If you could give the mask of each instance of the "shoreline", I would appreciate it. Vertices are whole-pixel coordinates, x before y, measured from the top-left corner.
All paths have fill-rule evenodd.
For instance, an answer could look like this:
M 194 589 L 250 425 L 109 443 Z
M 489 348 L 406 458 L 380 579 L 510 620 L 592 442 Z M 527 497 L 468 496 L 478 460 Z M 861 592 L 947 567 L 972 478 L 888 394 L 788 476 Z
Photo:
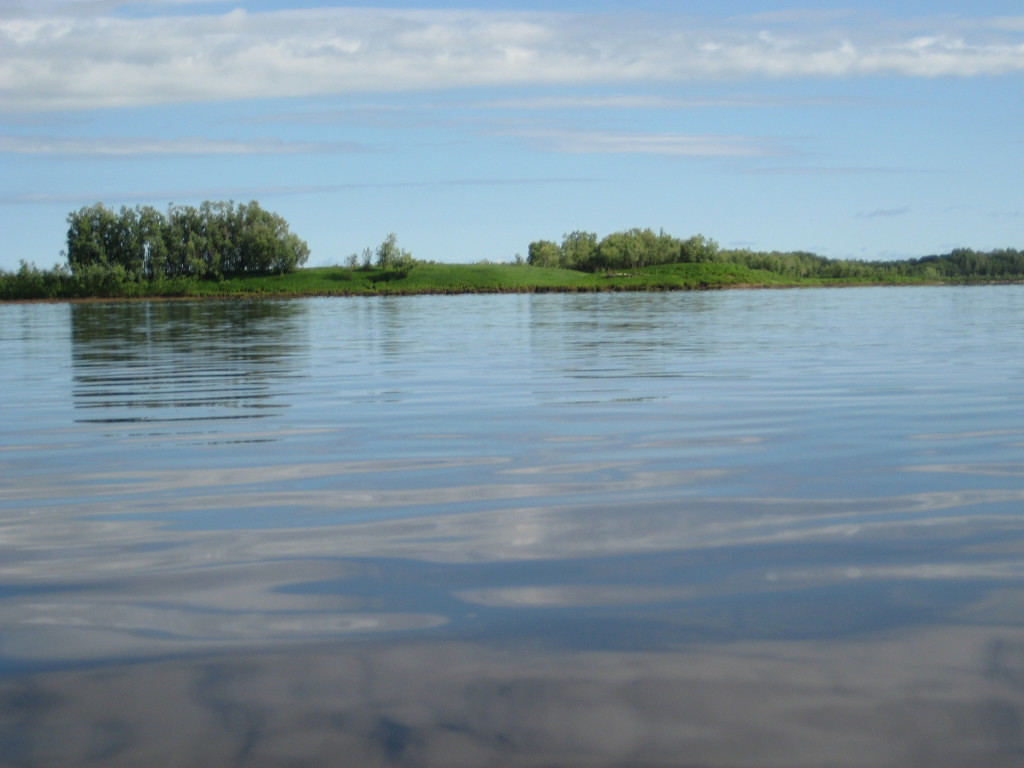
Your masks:
M 127 296 L 91 296 L 0 299 L 0 305 L 37 304 L 87 304 L 92 303 L 151 302 L 276 300 L 320 298 L 390 298 L 424 296 L 507 295 L 540 294 L 673 293 L 686 292 L 781 290 L 845 289 L 887 287 L 980 287 L 1000 285 L 1023 285 L 1024 280 L 994 280 L 990 281 L 917 281 L 863 282 L 855 281 L 820 283 L 744 283 L 713 285 L 694 287 L 626 287 L 591 288 L 553 287 L 498 289 L 486 288 L 443 288 L 422 290 L 362 292 L 358 291 L 342 292 L 249 291 L 207 292 L 183 295 L 150 294 Z
M 441 264 L 430 262 L 399 270 L 372 268 L 322 267 L 300 269 L 282 274 L 239 274 L 204 280 L 194 279 L 147 282 L 130 279 L 93 286 L 79 282 L 73 275 L 38 274 L 0 284 L 0 303 L 79 303 L 141 301 L 246 300 L 302 298 L 565 293 L 638 293 L 694 291 L 917 286 L 1021 284 L 1024 280 L 1013 274 L 1001 278 L 965 275 L 941 277 L 908 275 L 841 277 L 795 276 L 728 263 L 688 263 L 641 268 L 628 272 L 585 272 L 567 269 L 501 264 Z

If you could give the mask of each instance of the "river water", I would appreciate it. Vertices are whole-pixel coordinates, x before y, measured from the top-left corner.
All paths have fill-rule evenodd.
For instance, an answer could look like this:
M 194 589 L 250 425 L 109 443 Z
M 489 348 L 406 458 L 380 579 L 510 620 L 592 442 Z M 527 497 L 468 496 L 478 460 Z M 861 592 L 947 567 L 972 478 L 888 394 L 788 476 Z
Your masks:
M 862 766 L 1018 766 L 1024 762 L 1024 286 L 666 293 L 0 305 L 0 765 L 7 766 Z

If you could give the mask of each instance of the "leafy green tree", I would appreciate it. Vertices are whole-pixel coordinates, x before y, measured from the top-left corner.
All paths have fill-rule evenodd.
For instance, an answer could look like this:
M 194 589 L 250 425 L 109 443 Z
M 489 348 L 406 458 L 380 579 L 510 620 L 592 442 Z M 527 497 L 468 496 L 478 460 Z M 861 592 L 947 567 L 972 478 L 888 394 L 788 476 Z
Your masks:
M 385 269 L 402 269 L 410 267 L 413 262 L 411 253 L 400 248 L 397 243 L 397 237 L 394 233 L 390 233 L 380 245 L 376 248 L 376 264 L 378 268 Z
M 662 228 L 651 243 L 648 259 L 648 263 L 653 264 L 665 264 L 678 262 L 680 258 L 682 244 L 680 240 L 668 234 Z
M 679 259 L 680 241 L 662 232 L 656 234 L 650 229 L 633 228 L 629 230 L 610 234 L 601 241 L 592 255 L 587 269 L 592 272 L 600 269 L 635 269 L 650 265 L 672 263 Z
M 631 269 L 637 261 L 639 255 L 636 251 L 636 244 L 631 236 L 625 232 L 617 232 L 608 235 L 600 242 L 597 251 L 597 257 L 594 261 L 594 266 L 599 269 Z
M 689 238 L 681 244 L 680 251 L 680 261 L 690 263 L 712 262 L 718 260 L 719 250 L 718 244 L 713 240 L 699 234 Z
M 565 268 L 586 270 L 591 269 L 592 258 L 597 248 L 597 234 L 577 230 L 563 236 L 559 265 Z
M 151 280 L 158 280 L 167 276 L 168 259 L 167 224 L 166 219 L 154 208 L 150 206 L 136 208 L 138 235 L 142 250 L 143 269 L 138 273 Z
M 108 265 L 111 251 L 116 251 L 117 235 L 117 220 L 114 212 L 98 203 L 68 215 L 67 249 L 66 253 L 70 268 L 74 270 L 91 265 Z
M 561 256 L 561 250 L 558 245 L 551 241 L 547 240 L 542 240 L 531 242 L 528 247 L 527 263 L 532 266 L 545 267 L 558 267 Z
M 172 243 L 172 252 L 176 257 L 173 264 L 174 274 L 193 277 L 203 278 L 208 276 L 209 250 L 201 211 L 191 206 L 186 206 L 172 210 L 171 217 L 175 239 Z

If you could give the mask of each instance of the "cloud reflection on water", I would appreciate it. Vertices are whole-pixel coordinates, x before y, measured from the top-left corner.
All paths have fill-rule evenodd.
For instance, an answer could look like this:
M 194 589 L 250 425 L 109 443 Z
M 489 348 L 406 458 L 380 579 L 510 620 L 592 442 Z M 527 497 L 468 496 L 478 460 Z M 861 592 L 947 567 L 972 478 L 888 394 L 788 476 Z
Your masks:
M 1024 692 L 1024 633 L 994 626 L 938 628 L 907 635 L 834 643 L 745 643 L 691 647 L 683 651 L 634 653 L 610 652 L 568 653 L 514 645 L 502 648 L 466 642 L 394 642 L 313 648 L 301 653 L 245 653 L 106 669 L 63 672 L 0 681 L 0 732 L 11 764 L 81 765 L 98 756 L 109 766 L 339 764 L 374 766 L 698 765 L 737 768 L 742 766 L 958 768 L 969 765 L 1004 768 L 1017 765 L 1024 746 L 1019 703 Z
M 985 358 L 983 335 L 964 342 L 961 353 L 980 357 L 951 369 L 941 341 L 960 329 L 936 307 L 971 292 L 896 291 L 905 308 L 868 289 L 855 295 L 829 291 L 685 296 L 528 297 L 272 303 L 256 308 L 209 304 L 74 309 L 67 353 L 23 364 L 54 371 L 49 389 L 16 389 L 0 462 L 0 764 L 194 764 L 334 763 L 339 753 L 362 765 L 552 764 L 633 765 L 1015 765 L 1024 749 L 1024 521 L 1013 425 L 1021 399 L 1004 351 Z M 222 393 L 201 375 L 175 378 L 178 358 L 193 371 L 228 371 Z M 219 418 L 259 410 L 261 421 Z
M 939 464 L 908 467 L 906 471 L 966 474 L 1019 477 L 1024 476 L 1024 463 L 1017 464 L 1013 463 L 976 463 L 972 464 Z
M 665 620 L 657 606 L 673 605 L 704 623 L 702 602 L 788 594 L 853 583 L 863 590 L 924 581 L 968 587 L 1020 581 L 1024 576 L 1013 548 L 1001 559 L 969 551 L 990 536 L 1024 538 L 1024 521 L 996 512 L 1001 504 L 1024 502 L 1024 491 L 956 491 L 874 499 L 691 499 L 552 506 L 553 487 L 528 484 L 516 492 L 549 499 L 546 505 L 469 512 L 403 515 L 391 519 L 315 525 L 317 510 L 330 510 L 348 498 L 333 491 L 232 494 L 189 497 L 182 480 L 189 477 L 203 489 L 214 480 L 209 474 L 173 472 L 178 493 L 164 499 L 153 490 L 168 488 L 169 478 L 110 475 L 115 481 L 136 480 L 115 494 L 65 507 L 40 507 L 6 517 L 2 527 L 0 575 L 26 585 L 53 585 L 56 591 L 6 600 L 4 654 L 25 659 L 104 657 L 201 650 L 229 640 L 239 648 L 273 642 L 305 642 L 312 638 L 437 627 L 462 618 L 470 604 L 503 609 L 653 606 L 650 619 Z M 310 526 L 189 529 L 165 524 L 191 505 L 197 510 L 275 507 L 288 501 L 291 516 L 312 515 Z M 308 477 L 315 469 L 283 468 L 266 472 L 270 484 Z M 679 558 L 671 586 L 649 558 L 657 554 Z M 929 594 L 914 597 L 942 615 L 961 601 Z M 439 489 L 439 499 L 479 498 L 477 487 Z M 908 562 L 905 544 L 926 531 L 928 549 Z M 378 496 L 401 509 L 424 492 L 408 491 Z M 603 586 L 597 568 L 613 568 L 612 581 Z M 722 566 L 700 566 L 717 551 Z M 499 579 L 493 587 L 465 588 L 489 579 Z M 909 623 L 926 618 L 914 610 L 904 615 Z M 404 574 L 396 563 L 422 563 Z M 822 556 L 847 559 L 813 566 Z M 368 584 L 377 584 L 374 599 L 364 594 Z M 398 462 L 402 466 L 432 466 L 427 462 Z M 422 595 L 409 591 L 422 579 Z M 706 578 L 721 568 L 718 582 Z M 134 519 L 143 508 L 149 520 Z M 248 472 L 228 475 L 240 481 Z

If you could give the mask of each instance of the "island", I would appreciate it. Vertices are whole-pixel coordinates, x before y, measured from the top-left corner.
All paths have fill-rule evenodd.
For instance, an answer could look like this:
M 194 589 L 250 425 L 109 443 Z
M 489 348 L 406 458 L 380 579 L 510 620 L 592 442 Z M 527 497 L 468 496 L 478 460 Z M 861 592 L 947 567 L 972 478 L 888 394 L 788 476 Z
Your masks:
M 68 214 L 67 263 L 45 270 L 23 261 L 16 272 L 0 271 L 0 301 L 158 298 L 355 296 L 478 293 L 655 291 L 822 286 L 1003 283 L 1024 282 L 1024 252 L 1011 248 L 982 252 L 961 248 L 946 254 L 896 261 L 865 261 L 826 258 L 809 252 L 766 252 L 724 248 L 702 234 L 683 239 L 661 232 L 636 228 L 599 237 L 594 232 L 572 231 L 559 242 L 539 240 L 529 244 L 526 259 L 518 255 L 509 261 L 456 264 L 417 260 L 390 234 L 377 246 L 349 256 L 342 265 L 308 268 L 309 246 L 291 231 L 285 219 L 253 202 L 238 205 L 231 201 L 169 207 L 166 214 L 148 206 L 123 207 L 117 212 L 99 203 Z

